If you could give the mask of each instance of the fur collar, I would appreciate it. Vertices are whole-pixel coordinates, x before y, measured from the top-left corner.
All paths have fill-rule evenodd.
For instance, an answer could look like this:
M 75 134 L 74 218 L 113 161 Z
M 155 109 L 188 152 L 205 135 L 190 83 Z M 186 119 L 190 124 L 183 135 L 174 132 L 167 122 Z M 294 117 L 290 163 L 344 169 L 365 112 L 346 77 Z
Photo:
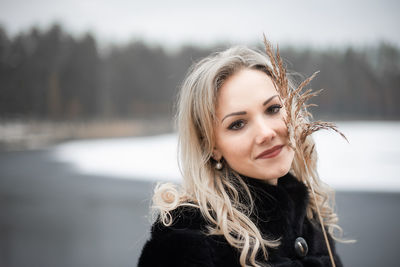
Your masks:
M 271 237 L 276 238 L 289 235 L 294 235 L 301 236 L 302 232 L 302 228 L 306 214 L 306 209 L 308 204 L 309 198 L 307 187 L 300 181 L 295 178 L 292 174 L 289 173 L 278 179 L 278 185 L 272 185 L 260 180 L 249 178 L 243 178 L 249 187 L 254 199 L 254 206 L 255 208 L 252 217 L 252 219 L 263 233 Z
M 289 173 L 278 179 L 278 185 L 272 185 L 260 180 L 246 177 L 242 177 L 248 186 L 252 195 L 254 202 L 254 209 L 251 218 L 263 234 L 271 238 L 278 238 L 285 237 L 290 238 L 293 236 L 301 236 L 302 232 L 302 227 L 305 217 L 309 198 L 307 188 L 304 184 L 296 179 L 292 174 Z M 177 229 L 198 229 L 206 231 L 207 223 L 198 208 L 182 206 L 171 212 L 173 220 L 172 228 Z M 164 230 L 166 229 L 157 223 L 152 230 L 157 232 L 158 228 Z

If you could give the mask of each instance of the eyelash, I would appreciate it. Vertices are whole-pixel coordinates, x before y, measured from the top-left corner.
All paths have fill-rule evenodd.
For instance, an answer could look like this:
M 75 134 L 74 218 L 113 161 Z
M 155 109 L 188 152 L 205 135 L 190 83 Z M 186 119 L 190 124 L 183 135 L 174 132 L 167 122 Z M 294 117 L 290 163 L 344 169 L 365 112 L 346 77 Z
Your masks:
M 282 105 L 278 104 L 273 104 L 275 105 L 271 105 L 270 108 L 269 106 L 267 110 L 269 114 L 275 114 L 279 112 L 282 107 Z M 272 111 L 276 109 L 277 109 L 277 111 Z
M 282 107 L 282 105 L 278 104 L 274 104 L 267 108 L 266 113 L 272 115 L 279 113 L 279 112 Z M 238 124 L 244 124 L 245 122 L 246 121 L 242 119 L 240 120 L 235 121 L 229 125 L 228 129 L 231 130 L 239 130 L 243 128 L 245 126 L 242 126 L 238 128 L 236 128 Z

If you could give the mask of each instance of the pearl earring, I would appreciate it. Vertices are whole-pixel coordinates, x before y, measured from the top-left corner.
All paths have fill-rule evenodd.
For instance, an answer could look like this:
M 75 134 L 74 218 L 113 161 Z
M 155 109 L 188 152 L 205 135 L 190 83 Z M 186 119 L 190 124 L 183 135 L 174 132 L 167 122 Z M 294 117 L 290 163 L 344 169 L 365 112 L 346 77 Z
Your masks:
M 220 170 L 224 167 L 223 166 L 221 162 L 220 161 L 216 163 L 215 168 L 215 169 Z

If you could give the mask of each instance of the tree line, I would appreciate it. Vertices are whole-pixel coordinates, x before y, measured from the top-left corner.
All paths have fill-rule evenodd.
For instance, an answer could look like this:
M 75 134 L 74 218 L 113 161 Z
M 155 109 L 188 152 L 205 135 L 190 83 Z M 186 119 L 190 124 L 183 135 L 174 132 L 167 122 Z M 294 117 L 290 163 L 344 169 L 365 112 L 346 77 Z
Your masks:
M 202 48 L 194 46 L 184 46 L 173 52 L 168 51 L 160 45 L 149 45 L 141 41 L 137 41 L 122 45 L 112 45 L 100 53 L 98 41 L 89 33 L 79 38 L 67 33 L 60 25 L 55 24 L 45 31 L 34 27 L 11 37 L 4 28 L 0 26 L 0 119 L 26 119 L 71 120 L 105 118 L 147 118 L 159 116 L 172 116 L 177 90 L 191 64 L 200 58 L 226 47 L 220 46 Z M 380 43 L 373 47 L 359 48 L 345 47 L 334 49 L 299 49 L 290 45 L 280 49 L 289 70 L 294 69 L 305 77 L 320 69 L 320 73 L 311 84 L 314 89 L 324 88 L 323 93 L 312 101 L 320 106 L 312 111 L 318 115 L 338 119 L 400 119 L 400 109 L 396 102 L 400 97 L 400 51 L 398 47 L 385 43 Z

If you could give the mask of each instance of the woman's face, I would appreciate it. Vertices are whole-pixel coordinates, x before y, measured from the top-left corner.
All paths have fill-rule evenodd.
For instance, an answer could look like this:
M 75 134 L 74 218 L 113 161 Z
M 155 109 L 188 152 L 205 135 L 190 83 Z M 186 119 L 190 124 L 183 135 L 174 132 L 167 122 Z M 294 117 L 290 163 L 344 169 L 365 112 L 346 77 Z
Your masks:
M 282 106 L 279 96 L 270 77 L 262 71 L 249 69 L 243 69 L 233 75 L 226 80 L 218 92 L 216 112 L 217 120 L 214 132 L 216 143 L 214 150 L 214 159 L 218 160 L 222 158 L 232 169 L 241 174 L 249 177 L 264 180 L 272 184 L 276 184 L 278 178 L 284 176 L 290 169 L 294 156 L 294 152 L 288 145 L 286 125 L 284 121 L 285 111 Z

